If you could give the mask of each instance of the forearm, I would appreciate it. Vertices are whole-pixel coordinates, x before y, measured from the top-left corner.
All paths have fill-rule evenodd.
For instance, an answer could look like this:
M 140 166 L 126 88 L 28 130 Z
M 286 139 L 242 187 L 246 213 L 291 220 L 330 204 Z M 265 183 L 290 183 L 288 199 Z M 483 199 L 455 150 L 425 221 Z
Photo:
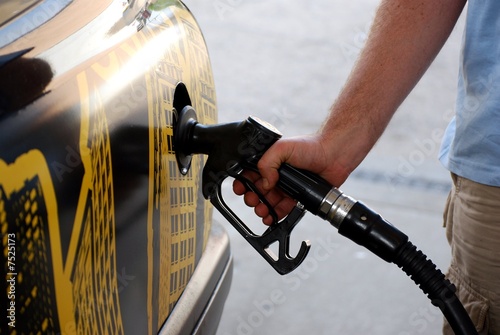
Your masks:
M 424 0 L 418 1 L 396 0 L 383 0 L 378 10 L 367 41 L 343 89 L 333 105 L 329 116 L 320 133 L 327 149 L 329 143 L 335 146 L 342 142 L 341 136 L 345 136 L 344 147 L 345 161 L 339 161 L 340 169 L 348 174 L 359 164 L 379 138 L 396 110 L 416 84 L 427 69 L 444 44 L 452 30 L 466 2 L 465 0 Z M 337 150 L 336 154 L 342 156 Z

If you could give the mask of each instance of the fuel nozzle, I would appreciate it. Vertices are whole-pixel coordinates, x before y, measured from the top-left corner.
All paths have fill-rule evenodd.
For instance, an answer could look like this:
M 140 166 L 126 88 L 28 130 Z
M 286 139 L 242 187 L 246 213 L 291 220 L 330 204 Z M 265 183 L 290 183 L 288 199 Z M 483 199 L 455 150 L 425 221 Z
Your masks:
M 187 104 L 174 117 L 174 132 L 173 143 L 177 158 L 179 169 L 182 174 L 187 174 L 193 154 L 204 154 L 208 156 L 202 174 L 202 191 L 205 198 L 211 201 L 214 206 L 233 226 L 269 263 L 279 274 L 286 274 L 293 270 L 305 259 L 310 247 L 309 242 L 303 241 L 296 256 L 290 255 L 290 233 L 303 216 L 305 212 L 304 207 L 300 205 L 295 207 L 287 217 L 279 221 L 273 207 L 253 183 L 242 175 L 243 170 L 258 171 L 257 162 L 265 151 L 283 135 L 267 122 L 251 116 L 244 121 L 215 125 L 203 125 L 197 121 L 195 110 Z M 226 205 L 222 193 L 222 183 L 228 176 L 240 181 L 250 190 L 256 193 L 269 210 L 274 219 L 274 223 L 262 234 L 256 234 Z M 270 246 L 278 243 L 278 256 L 272 252 Z

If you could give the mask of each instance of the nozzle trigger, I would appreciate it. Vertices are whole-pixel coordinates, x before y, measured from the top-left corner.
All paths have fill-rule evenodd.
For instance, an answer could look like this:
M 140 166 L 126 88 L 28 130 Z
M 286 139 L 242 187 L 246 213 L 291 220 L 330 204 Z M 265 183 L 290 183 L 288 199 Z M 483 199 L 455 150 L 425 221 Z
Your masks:
M 266 198 L 260 191 L 250 180 L 239 174 L 233 176 L 242 183 L 243 183 L 247 190 L 248 190 L 257 194 L 261 202 L 265 204 L 269 211 L 269 213 L 273 219 L 273 224 L 278 222 L 278 216 L 272 205 L 268 202 Z
M 304 215 L 305 211 L 304 207 L 299 204 L 289 213 L 287 217 L 278 222 L 274 222 L 262 235 L 258 235 L 251 231 L 248 227 L 227 205 L 224 201 L 222 195 L 221 188 L 217 187 L 217 192 L 210 197 L 210 201 L 214 206 L 232 225 L 277 272 L 283 275 L 292 271 L 300 265 L 307 255 L 310 248 L 310 241 L 302 241 L 299 251 L 295 257 L 290 256 L 290 236 L 293 229 Z M 270 247 L 278 242 L 278 255 L 274 254 Z

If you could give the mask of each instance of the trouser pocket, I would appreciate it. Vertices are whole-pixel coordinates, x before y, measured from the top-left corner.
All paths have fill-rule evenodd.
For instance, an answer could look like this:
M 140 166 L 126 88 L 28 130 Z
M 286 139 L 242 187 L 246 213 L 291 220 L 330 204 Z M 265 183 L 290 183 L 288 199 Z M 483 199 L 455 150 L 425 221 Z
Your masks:
M 480 335 L 484 335 L 488 334 L 488 320 L 489 300 L 482 295 L 471 285 L 468 282 L 461 274 L 459 270 L 452 265 L 448 271 L 447 277 L 457 288 L 457 295 L 469 315 L 479 334 Z M 446 320 L 445 321 L 443 327 L 443 335 L 453 335 L 454 333 Z

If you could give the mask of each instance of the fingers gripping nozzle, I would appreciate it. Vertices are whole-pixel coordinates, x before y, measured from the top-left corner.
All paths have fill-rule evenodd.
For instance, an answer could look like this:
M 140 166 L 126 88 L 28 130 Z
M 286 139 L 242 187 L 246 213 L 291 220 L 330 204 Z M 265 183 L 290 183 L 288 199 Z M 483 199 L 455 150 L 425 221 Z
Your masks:
M 281 133 L 269 124 L 255 117 L 250 117 L 244 121 L 214 125 L 204 125 L 198 122 L 195 110 L 187 104 L 179 111 L 174 111 L 173 138 L 173 144 L 180 172 L 184 175 L 188 172 L 193 154 L 204 154 L 208 156 L 202 175 L 202 191 L 205 198 L 210 200 L 214 206 L 253 247 L 261 254 L 278 273 L 285 274 L 294 270 L 305 258 L 310 248 L 309 241 L 303 241 L 297 255 L 293 258 L 290 254 L 290 233 L 304 215 L 305 210 L 300 204 L 283 220 L 279 221 L 272 206 L 268 202 L 265 197 L 250 180 L 246 179 L 241 173 L 245 170 L 258 171 L 257 162 L 266 150 L 281 137 Z M 261 235 L 255 233 L 228 207 L 223 198 L 222 191 L 222 183 L 228 176 L 240 181 L 250 190 L 256 193 L 261 201 L 267 206 L 275 222 Z M 278 256 L 272 252 L 270 246 L 278 243 Z

